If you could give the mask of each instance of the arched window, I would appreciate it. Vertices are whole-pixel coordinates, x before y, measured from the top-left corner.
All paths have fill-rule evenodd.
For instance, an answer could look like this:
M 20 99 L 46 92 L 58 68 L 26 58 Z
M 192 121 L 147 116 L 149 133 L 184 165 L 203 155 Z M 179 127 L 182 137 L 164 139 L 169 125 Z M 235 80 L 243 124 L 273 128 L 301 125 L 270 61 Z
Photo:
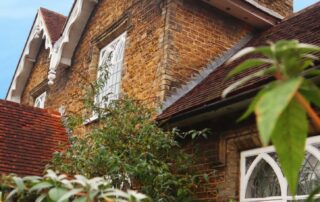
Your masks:
M 120 84 L 121 80 L 122 68 L 124 56 L 125 43 L 126 37 L 126 32 L 114 40 L 100 51 L 99 64 L 97 77 L 100 82 L 99 85 L 101 85 L 100 90 L 97 94 L 95 100 L 96 105 L 102 108 L 109 104 L 111 100 L 116 100 L 119 98 L 120 90 Z
M 240 201 L 243 202 L 259 201 L 264 202 L 270 201 L 277 202 L 282 202 L 293 201 L 293 197 L 289 191 L 287 182 L 280 168 L 279 161 L 275 152 L 274 147 L 267 147 L 246 151 L 241 153 L 241 170 Z M 303 201 L 307 198 L 309 193 L 317 187 L 320 186 L 320 136 L 308 138 L 306 149 L 305 159 L 301 168 L 299 178 L 299 183 L 296 198 L 299 201 Z

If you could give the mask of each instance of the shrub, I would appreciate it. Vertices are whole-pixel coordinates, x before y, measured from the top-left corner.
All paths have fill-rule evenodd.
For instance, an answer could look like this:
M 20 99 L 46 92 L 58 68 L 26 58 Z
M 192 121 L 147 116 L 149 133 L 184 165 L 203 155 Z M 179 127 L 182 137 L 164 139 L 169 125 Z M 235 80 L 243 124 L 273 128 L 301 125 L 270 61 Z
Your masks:
M 200 176 L 196 174 L 192 168 L 194 162 L 194 158 L 191 154 L 187 154 L 179 145 L 177 137 L 183 138 L 188 135 L 195 137 L 201 135 L 205 135 L 207 131 L 193 131 L 185 133 L 180 133 L 175 129 L 171 131 L 165 131 L 158 127 L 153 119 L 154 111 L 148 109 L 138 102 L 130 99 L 124 99 L 112 102 L 106 108 L 100 109 L 98 122 L 93 124 L 90 131 L 83 135 L 73 134 L 70 139 L 71 143 L 69 148 L 64 151 L 55 154 L 50 168 L 72 175 L 79 173 L 87 177 L 108 176 L 114 187 L 125 190 L 129 188 L 138 189 L 152 198 L 156 201 L 192 201 L 195 189 L 198 185 Z M 85 121 L 79 117 L 73 118 L 68 121 L 70 129 L 74 133 L 74 128 Z

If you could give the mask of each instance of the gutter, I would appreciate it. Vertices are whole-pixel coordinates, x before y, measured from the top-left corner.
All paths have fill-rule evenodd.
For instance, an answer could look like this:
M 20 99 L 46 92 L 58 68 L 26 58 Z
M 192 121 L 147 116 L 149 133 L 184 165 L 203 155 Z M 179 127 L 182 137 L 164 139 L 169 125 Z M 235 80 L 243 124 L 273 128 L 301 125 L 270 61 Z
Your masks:
M 201 115 L 208 114 L 211 118 L 210 114 L 214 111 L 218 111 L 218 110 L 224 114 L 226 114 L 222 111 L 230 110 L 231 108 L 234 109 L 239 109 L 238 105 L 236 104 L 242 105 L 246 105 L 255 94 L 260 90 L 262 86 L 251 90 L 243 92 L 233 96 L 214 102 L 210 103 L 194 109 L 180 113 L 176 115 L 169 117 L 163 120 L 159 120 L 158 122 L 160 127 L 167 125 L 179 125 L 188 120 L 192 120 Z M 236 107 L 231 107 L 232 105 Z M 245 103 L 240 103 L 243 102 Z
M 172 116 L 162 120 L 157 120 L 160 127 L 173 125 L 177 126 L 178 125 L 182 125 L 186 122 L 197 119 L 199 119 L 195 122 L 204 120 L 208 118 L 213 118 L 222 115 L 226 114 L 226 113 L 239 110 L 248 106 L 248 105 L 252 99 L 263 86 L 273 80 L 273 78 L 268 78 L 255 85 L 259 85 L 259 87 L 254 88 L 232 96 L 220 100 L 215 102 L 215 101 L 188 111 L 183 112 Z M 317 84 L 320 84 L 320 76 L 316 76 L 312 77 L 306 77 L 311 80 Z M 317 63 L 317 66 L 310 69 L 319 69 L 320 67 Z

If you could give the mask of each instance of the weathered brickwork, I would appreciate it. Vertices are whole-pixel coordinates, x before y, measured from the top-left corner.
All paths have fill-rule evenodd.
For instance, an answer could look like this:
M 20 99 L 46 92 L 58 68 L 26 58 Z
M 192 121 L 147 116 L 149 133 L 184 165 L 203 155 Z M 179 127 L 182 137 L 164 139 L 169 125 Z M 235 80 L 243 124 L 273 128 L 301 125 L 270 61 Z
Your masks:
M 221 121 L 213 123 L 215 122 L 208 123 L 202 126 L 204 128 L 211 128 L 214 133 L 206 139 L 199 139 L 196 143 L 186 144 L 184 148 L 190 149 L 191 147 L 194 151 L 198 151 L 196 155 L 198 162 L 194 167 L 200 175 L 207 174 L 210 176 L 208 181 L 203 180 L 201 185 L 197 190 L 197 198 L 201 201 L 212 202 L 210 201 L 228 202 L 232 199 L 239 201 L 240 179 L 240 153 L 243 151 L 261 146 L 255 124 L 251 122 L 244 124 L 235 125 L 234 122 L 225 122 Z M 224 157 L 222 160 L 220 156 Z
M 293 0 L 255 0 L 255 1 L 263 6 L 272 10 L 276 12 L 284 17 L 286 17 L 291 14 L 292 14 L 293 10 Z
M 122 78 L 122 92 L 127 95 L 136 99 L 143 100 L 152 106 L 159 100 L 159 79 L 158 70 L 163 52 L 162 42 L 165 11 L 165 8 L 162 1 L 156 1 L 142 0 L 138 1 L 118 0 L 101 0 L 93 13 L 75 53 L 72 66 L 67 69 L 61 69 L 54 86 L 51 89 L 52 95 L 48 101 L 48 105 L 52 108 L 57 109 L 60 105 L 64 105 L 68 111 L 79 112 L 82 108 L 81 99 L 83 99 L 87 88 L 89 87 L 89 83 L 95 80 L 98 66 L 99 50 L 105 46 L 122 32 L 127 31 L 127 35 Z M 96 38 L 106 33 L 110 31 L 110 37 L 98 42 Z M 117 27 L 116 24 L 120 21 L 124 21 L 126 17 L 128 22 L 126 27 Z M 114 30 L 109 28 L 114 26 Z
M 96 78 L 100 50 L 123 32 L 127 32 L 125 51 L 121 85 L 121 90 L 123 94 L 133 98 L 145 101 L 146 105 L 156 107 L 168 96 L 174 93 L 176 89 L 187 83 L 195 75 L 205 68 L 210 62 L 222 55 L 235 45 L 244 37 L 253 31 L 251 27 L 243 22 L 199 0 L 100 0 L 97 6 L 93 12 L 74 54 L 71 67 L 59 67 L 54 85 L 49 87 L 46 108 L 57 110 L 63 105 L 67 112 L 84 113 L 83 100 L 90 85 Z M 198 158 L 198 163 L 195 167 L 199 173 L 214 173 L 197 191 L 199 199 L 203 201 L 228 201 L 232 199 L 238 200 L 239 195 L 240 161 L 240 151 L 260 145 L 252 138 L 257 135 L 254 124 L 234 126 L 230 122 L 223 124 L 209 123 L 205 127 L 213 128 L 215 135 L 206 140 L 199 140 L 200 152 Z M 48 51 L 42 47 L 22 97 L 22 104 L 34 105 L 31 93 L 47 76 L 48 68 Z M 282 12 L 287 13 L 292 9 L 292 2 L 288 0 L 278 6 L 278 1 L 258 0 L 262 5 L 267 3 Z M 221 147 L 225 148 L 225 160 L 221 159 Z M 91 127 L 84 127 L 78 130 L 89 130 Z M 220 126 L 214 129 L 213 125 Z
M 34 98 L 32 94 L 32 91 L 42 82 L 47 78 L 48 73 L 49 59 L 48 60 L 49 54 L 49 50 L 46 50 L 45 47 L 44 43 L 43 43 L 40 50 L 38 55 L 34 66 L 32 70 L 28 81 L 24 91 L 22 95 L 21 102 L 22 104 L 34 106 Z
M 123 32 L 127 30 L 127 37 L 122 77 L 122 93 L 139 100 L 144 100 L 150 106 L 157 107 L 168 96 L 174 93 L 176 89 L 187 83 L 190 79 L 202 70 L 212 61 L 220 56 L 236 44 L 253 29 L 243 22 L 224 13 L 201 1 L 193 0 L 160 0 L 154 1 L 140 0 L 120 1 L 110 0 L 111 1 L 101 0 L 94 11 L 89 21 L 75 52 L 71 67 L 59 69 L 55 85 L 51 87 L 47 103 L 47 107 L 57 110 L 60 106 L 65 106 L 67 110 L 77 112 L 82 111 L 82 100 L 90 83 L 96 79 L 99 54 L 100 49 L 106 45 Z M 97 38 L 105 34 L 104 39 L 97 42 Z M 126 26 L 118 25 L 121 21 L 125 21 Z
M 236 44 L 246 35 L 250 32 L 251 28 L 244 23 L 216 9 L 201 1 L 195 0 L 175 0 L 170 3 L 166 28 L 166 35 L 165 39 L 166 45 L 166 54 L 164 60 L 163 68 L 162 89 L 165 97 L 169 95 L 182 85 L 188 82 L 194 76 L 216 58 L 220 56 Z
M 188 81 L 211 61 L 226 51 L 235 44 L 245 35 L 249 32 L 250 28 L 243 23 L 206 4 L 193 0 L 168 0 L 149 1 L 145 0 L 129 1 L 111 1 L 101 0 L 94 12 L 76 49 L 71 68 L 59 68 L 55 85 L 51 87 L 46 106 L 57 110 L 61 106 L 65 106 L 68 111 L 79 112 L 83 109 L 82 101 L 90 82 L 95 81 L 98 63 L 99 51 L 113 39 L 122 32 L 127 31 L 127 37 L 122 78 L 122 93 L 136 99 L 143 100 L 150 106 L 157 107 L 172 91 Z M 96 44 L 96 39 L 103 35 L 109 35 L 105 39 Z M 117 27 L 120 21 L 126 21 L 126 26 Z

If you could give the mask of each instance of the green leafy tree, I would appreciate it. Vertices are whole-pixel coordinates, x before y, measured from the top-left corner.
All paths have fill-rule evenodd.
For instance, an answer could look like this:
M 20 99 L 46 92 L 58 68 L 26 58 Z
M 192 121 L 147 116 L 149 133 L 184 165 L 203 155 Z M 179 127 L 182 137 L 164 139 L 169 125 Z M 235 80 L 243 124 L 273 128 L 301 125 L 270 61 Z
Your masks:
M 72 175 L 79 173 L 87 177 L 107 176 L 111 181 L 114 187 L 124 190 L 129 189 L 137 189 L 149 196 L 156 201 L 192 201 L 201 176 L 197 175 L 193 169 L 194 159 L 193 155 L 186 153 L 180 146 L 178 142 L 178 137 L 183 138 L 188 135 L 195 137 L 201 135 L 205 135 L 207 131 L 190 131 L 186 133 L 179 133 L 176 129 L 172 131 L 165 131 L 158 127 L 153 117 L 154 111 L 147 108 L 139 102 L 127 98 L 112 102 L 108 106 L 98 110 L 99 120 L 91 125 L 91 129 L 83 135 L 77 135 L 74 128 L 80 127 L 75 123 L 82 123 L 86 120 L 78 117 L 68 121 L 72 134 L 70 147 L 62 152 L 56 153 L 50 167 L 55 170 Z
M 299 172 L 304 159 L 305 147 L 308 131 L 308 115 L 316 128 L 320 130 L 320 120 L 316 112 L 311 106 L 312 104 L 320 108 L 320 88 L 307 78 L 315 75 L 319 75 L 320 71 L 317 69 L 311 68 L 316 60 L 319 60 L 316 54 L 320 52 L 320 47 L 308 44 L 304 44 L 294 40 L 287 41 L 282 40 L 275 43 L 270 43 L 270 46 L 253 47 L 245 48 L 234 56 L 229 62 L 232 62 L 247 54 L 255 54 L 255 58 L 249 59 L 245 61 L 232 70 L 227 77 L 228 78 L 235 76 L 249 69 L 256 68 L 256 72 L 239 80 L 230 86 L 223 92 L 223 97 L 232 91 L 242 85 L 254 78 L 272 76 L 274 80 L 263 87 L 252 101 L 248 109 L 240 119 L 241 121 L 255 111 L 258 129 L 263 145 L 268 145 L 271 140 L 275 147 L 278 155 L 283 172 L 287 179 L 291 193 L 295 195 L 298 183 Z

